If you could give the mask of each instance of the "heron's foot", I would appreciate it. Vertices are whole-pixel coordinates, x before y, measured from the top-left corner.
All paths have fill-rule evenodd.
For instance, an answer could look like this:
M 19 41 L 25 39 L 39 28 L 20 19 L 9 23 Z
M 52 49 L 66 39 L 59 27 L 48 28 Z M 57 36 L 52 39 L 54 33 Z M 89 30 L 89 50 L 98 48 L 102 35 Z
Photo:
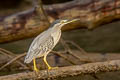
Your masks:
M 36 68 L 34 68 L 35 73 L 36 72 L 38 72 L 40 71 Z
M 57 67 L 48 67 L 48 70 L 55 69 L 59 68 Z
M 37 69 L 34 69 L 34 72 L 36 76 L 39 76 L 39 72 L 41 72 Z

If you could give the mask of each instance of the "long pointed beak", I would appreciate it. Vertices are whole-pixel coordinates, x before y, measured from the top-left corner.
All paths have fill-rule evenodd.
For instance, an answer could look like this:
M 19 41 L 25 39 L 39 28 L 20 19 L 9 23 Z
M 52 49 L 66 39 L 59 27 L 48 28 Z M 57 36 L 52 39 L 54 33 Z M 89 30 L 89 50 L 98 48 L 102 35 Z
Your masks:
M 79 20 L 80 19 L 74 19 L 72 20 L 68 20 L 65 24 L 71 23 Z

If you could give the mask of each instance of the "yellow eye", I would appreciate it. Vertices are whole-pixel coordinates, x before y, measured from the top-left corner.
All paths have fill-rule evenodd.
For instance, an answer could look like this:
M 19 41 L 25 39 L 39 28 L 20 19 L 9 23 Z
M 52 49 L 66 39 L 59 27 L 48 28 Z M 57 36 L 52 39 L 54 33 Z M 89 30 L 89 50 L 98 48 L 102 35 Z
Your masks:
M 67 22 L 67 20 L 63 20 L 59 23 L 63 23 Z

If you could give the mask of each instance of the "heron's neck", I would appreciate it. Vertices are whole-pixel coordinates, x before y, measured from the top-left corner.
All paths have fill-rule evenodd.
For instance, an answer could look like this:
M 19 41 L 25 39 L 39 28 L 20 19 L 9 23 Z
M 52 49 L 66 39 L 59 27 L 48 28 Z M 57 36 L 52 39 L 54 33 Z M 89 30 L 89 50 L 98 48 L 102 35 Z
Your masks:
M 61 30 L 61 27 L 56 26 L 52 28 L 57 31 L 57 30 Z

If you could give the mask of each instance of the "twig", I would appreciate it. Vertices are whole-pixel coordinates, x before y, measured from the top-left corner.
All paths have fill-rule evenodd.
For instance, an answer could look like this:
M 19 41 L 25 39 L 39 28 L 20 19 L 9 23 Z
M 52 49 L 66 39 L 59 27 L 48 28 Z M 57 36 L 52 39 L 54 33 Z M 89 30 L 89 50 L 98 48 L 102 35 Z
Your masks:
M 4 52 L 9 54 L 13 56 L 15 56 L 15 54 L 5 49 L 1 48 L 0 47 L 0 51 L 4 51 Z
M 0 48 L 0 53 L 1 53 L 6 56 L 7 56 L 11 59 L 12 59 L 17 56 L 13 55 L 15 54 L 11 52 L 4 49 Z M 27 66 L 20 62 L 21 61 L 16 60 L 16 62 L 22 66 L 22 67 L 27 68 L 29 68 Z M 3 53 L 3 51 L 4 51 L 4 52 Z M 7 55 L 7 53 L 8 53 L 8 54 Z M 9 56 L 9 54 L 10 54 L 10 55 Z M 13 58 L 13 56 L 14 56 L 14 57 Z
M 14 58 L 1 67 L 0 66 L 0 70 L 1 70 L 15 61 L 22 57 L 26 55 L 26 53 L 24 53 Z
M 70 43 L 77 48 L 84 54 L 89 54 L 87 52 L 78 45 L 72 41 L 67 40 L 64 42 L 69 43 Z
M 36 8 L 36 12 L 40 12 L 39 11 L 41 12 L 38 14 L 42 14 L 43 13 L 45 17 L 45 18 L 49 25 L 48 25 L 49 27 L 50 23 L 48 19 L 48 17 L 45 11 L 44 10 L 42 2 L 42 0 L 33 0 L 34 5 Z
M 103 55 L 100 54 L 102 53 L 92 53 L 94 52 L 90 53 L 89 53 L 85 56 L 82 54 L 80 54 L 80 51 L 76 50 L 72 50 L 74 54 L 78 55 L 79 57 L 80 55 L 81 60 L 86 61 L 88 61 L 90 59 L 91 62 L 99 62 L 106 61 L 104 60 L 103 59 Z M 113 53 L 107 52 L 106 55 L 106 60 L 107 60 L 111 61 L 109 60 L 113 60 L 120 59 L 120 54 L 118 53 Z M 5 56 L 4 57 L 1 53 L 0 56 L 0 65 L 2 65 L 9 60 L 11 60 Z M 68 59 L 70 57 L 67 57 L 68 56 L 64 54 L 66 54 L 65 51 L 57 51 L 60 53 L 64 53 L 62 55 L 66 56 Z M 52 54 L 49 54 L 48 57 L 53 56 Z M 16 54 L 16 56 L 18 55 L 20 54 Z M 78 60 L 77 63 L 78 64 L 79 64 Z M 23 59 L 22 57 L 21 59 Z M 89 58 L 89 59 L 88 60 L 88 58 Z M 70 60 L 71 60 L 72 59 L 70 59 Z M 75 61 L 75 63 L 76 63 L 76 62 Z M 28 66 L 28 65 L 27 64 L 27 66 Z
M 50 27 L 50 22 L 46 13 L 43 7 L 42 0 L 38 0 L 40 1 L 40 4 L 39 4 L 43 13 L 44 14 L 47 21 Z
M 76 55 L 72 53 L 72 51 L 69 46 L 65 43 L 65 41 L 61 38 L 60 42 L 61 42 L 66 52 L 67 52 L 71 55 L 77 59 L 81 60 L 79 56 L 76 56 Z
M 0 51 L 2 51 L 10 55 L 8 57 L 12 58 L 13 57 L 16 57 L 15 53 L 12 52 L 2 48 L 0 48 Z M 20 63 L 24 65 L 24 64 L 19 61 Z M 11 56 L 11 57 L 10 57 L 10 56 Z
M 82 53 L 85 55 L 89 54 L 88 53 L 78 45 L 72 41 L 68 41 L 68 40 L 64 42 L 69 43 L 70 43 L 74 46 L 78 48 L 81 52 Z M 87 61 L 90 61 L 90 59 L 88 57 L 89 60 Z
M 57 55 L 68 61 L 70 63 L 74 65 L 77 64 L 75 63 L 71 60 L 69 59 L 65 56 L 61 54 L 59 53 L 61 52 L 54 51 L 50 51 L 53 53 L 56 55 Z

